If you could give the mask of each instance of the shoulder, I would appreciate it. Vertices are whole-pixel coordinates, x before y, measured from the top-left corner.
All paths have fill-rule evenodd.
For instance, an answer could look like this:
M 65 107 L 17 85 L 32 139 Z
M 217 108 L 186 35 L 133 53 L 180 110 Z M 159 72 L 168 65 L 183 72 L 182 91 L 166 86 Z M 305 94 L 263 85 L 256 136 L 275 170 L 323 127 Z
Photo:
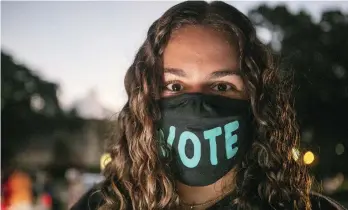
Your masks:
M 97 210 L 103 203 L 103 199 L 100 188 L 100 185 L 96 185 L 85 193 L 73 206 L 70 210 Z M 329 197 L 315 192 L 311 192 L 311 196 L 310 198 L 311 200 L 312 210 L 348 210 L 336 201 Z
M 312 192 L 311 194 L 311 198 L 312 210 L 348 210 L 336 201 L 329 197 L 315 192 Z
M 90 189 L 84 194 L 81 197 L 70 209 L 71 210 L 97 210 L 103 203 L 103 199 L 100 188 L 100 184 L 98 184 L 96 185 Z

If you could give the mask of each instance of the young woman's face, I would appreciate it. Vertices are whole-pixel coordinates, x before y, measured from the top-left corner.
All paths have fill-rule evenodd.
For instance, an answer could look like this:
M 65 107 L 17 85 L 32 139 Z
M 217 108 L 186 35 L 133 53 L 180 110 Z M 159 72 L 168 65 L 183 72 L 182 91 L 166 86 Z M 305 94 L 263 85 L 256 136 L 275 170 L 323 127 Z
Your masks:
M 186 26 L 174 32 L 164 52 L 163 58 L 164 60 L 164 89 L 162 95 L 164 97 L 168 97 L 184 93 L 197 93 L 214 94 L 237 99 L 246 99 L 243 81 L 240 75 L 237 50 L 227 40 L 225 34 L 210 28 L 201 26 Z

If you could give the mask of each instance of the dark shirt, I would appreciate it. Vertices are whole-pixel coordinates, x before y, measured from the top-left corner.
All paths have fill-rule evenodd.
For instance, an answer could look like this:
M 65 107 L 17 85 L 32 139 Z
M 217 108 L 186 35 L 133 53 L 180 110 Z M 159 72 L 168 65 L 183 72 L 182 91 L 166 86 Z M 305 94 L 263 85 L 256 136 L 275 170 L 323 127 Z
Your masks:
M 103 203 L 103 199 L 101 195 L 100 190 L 98 190 L 98 187 L 95 187 L 91 189 L 81 197 L 79 201 L 70 209 L 73 210 L 97 210 Z M 311 193 L 311 200 L 312 210 L 348 210 L 334 200 L 326 196 L 316 193 L 312 192 L 314 193 Z M 235 210 L 236 208 L 237 207 L 232 207 L 230 203 L 231 199 L 231 196 L 226 196 L 226 197 L 215 204 L 211 207 L 207 209 L 210 210 Z

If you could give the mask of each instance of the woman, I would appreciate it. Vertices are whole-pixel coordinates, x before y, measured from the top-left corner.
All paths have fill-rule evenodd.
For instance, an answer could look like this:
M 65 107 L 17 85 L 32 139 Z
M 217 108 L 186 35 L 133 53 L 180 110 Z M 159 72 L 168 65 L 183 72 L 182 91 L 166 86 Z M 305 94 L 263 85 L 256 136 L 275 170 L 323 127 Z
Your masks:
M 338 209 L 342 208 L 335 202 L 316 194 L 310 194 L 311 180 L 305 167 L 292 158 L 292 149 L 298 145 L 299 134 L 290 96 L 290 87 L 281 77 L 269 51 L 257 38 L 255 30 L 249 19 L 232 6 L 222 2 L 189 2 L 181 3 L 171 8 L 150 27 L 147 36 L 125 78 L 125 86 L 128 96 L 128 101 L 118 116 L 116 134 L 113 138 L 109 147 L 112 160 L 104 170 L 106 181 L 89 192 L 71 209 L 256 209 Z

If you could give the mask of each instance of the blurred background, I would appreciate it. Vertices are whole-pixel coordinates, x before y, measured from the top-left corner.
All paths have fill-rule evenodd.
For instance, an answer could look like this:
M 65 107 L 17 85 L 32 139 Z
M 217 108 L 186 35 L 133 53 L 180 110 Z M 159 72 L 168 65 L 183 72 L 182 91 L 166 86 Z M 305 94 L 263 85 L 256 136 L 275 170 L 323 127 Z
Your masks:
M 127 100 L 123 85 L 123 77 L 137 50 L 145 38 L 148 26 L 166 10 L 178 2 L 153 2 L 69 1 L 1 1 L 1 201 L 2 209 L 43 209 L 67 209 L 89 188 L 102 179 L 100 173 L 103 160 L 104 141 L 112 128 L 109 123 Z M 348 29 L 348 3 L 343 1 L 337 2 L 294 1 L 288 2 L 271 2 L 235 1 L 229 3 L 248 15 L 257 27 L 258 35 L 263 42 L 271 46 L 282 59 L 281 66 L 294 71 L 296 106 L 302 135 L 300 151 L 294 149 L 294 156 L 308 165 L 322 193 L 329 195 L 348 207 Z

